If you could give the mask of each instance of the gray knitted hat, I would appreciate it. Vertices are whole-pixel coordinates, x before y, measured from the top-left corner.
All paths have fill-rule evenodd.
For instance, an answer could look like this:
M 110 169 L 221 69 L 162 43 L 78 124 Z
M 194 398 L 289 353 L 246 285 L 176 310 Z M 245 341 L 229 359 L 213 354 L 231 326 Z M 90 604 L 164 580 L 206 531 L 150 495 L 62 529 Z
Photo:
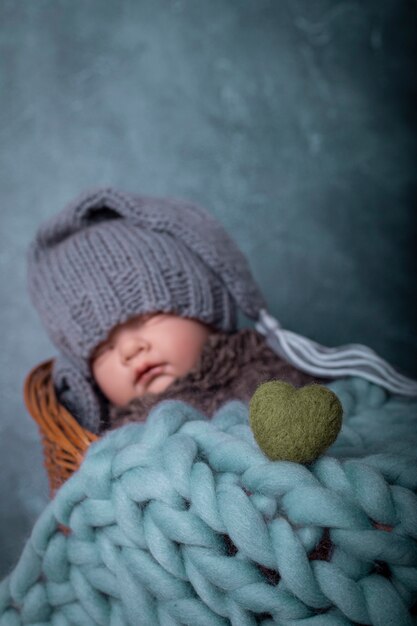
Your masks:
M 188 202 L 136 196 L 107 188 L 91 191 L 78 198 L 40 228 L 29 250 L 28 261 L 28 282 L 30 295 L 51 339 L 61 353 L 54 367 L 54 378 L 62 400 L 67 392 L 66 404 L 90 429 L 97 430 L 96 390 L 91 390 L 92 381 L 88 360 L 94 348 L 105 339 L 112 328 L 135 315 L 152 312 L 174 312 L 178 315 L 197 319 L 223 331 L 232 331 L 236 329 L 238 307 L 250 318 L 257 319 L 264 300 L 251 274 L 246 260 L 234 242 L 215 219 L 198 207 Z M 80 403 L 79 396 L 88 400 L 88 411 Z M 89 388 L 81 389 L 85 380 Z

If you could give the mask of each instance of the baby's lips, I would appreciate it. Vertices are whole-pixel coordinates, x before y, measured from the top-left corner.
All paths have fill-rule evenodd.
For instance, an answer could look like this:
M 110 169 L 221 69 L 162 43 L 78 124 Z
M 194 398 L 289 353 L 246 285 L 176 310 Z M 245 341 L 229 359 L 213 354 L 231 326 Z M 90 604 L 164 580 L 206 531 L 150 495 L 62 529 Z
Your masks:
M 153 365 L 150 365 L 140 369 L 137 376 L 136 380 L 136 384 L 145 385 L 147 384 L 156 376 L 163 373 L 164 369 L 164 364 L 157 364 Z

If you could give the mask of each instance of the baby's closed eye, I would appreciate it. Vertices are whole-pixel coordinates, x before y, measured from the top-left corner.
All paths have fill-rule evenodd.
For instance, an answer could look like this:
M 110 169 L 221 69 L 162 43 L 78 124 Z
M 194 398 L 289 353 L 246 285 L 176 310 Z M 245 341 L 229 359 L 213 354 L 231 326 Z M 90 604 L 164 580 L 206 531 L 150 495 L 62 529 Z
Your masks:
M 114 343 L 110 341 L 106 341 L 99 344 L 96 348 L 93 353 L 91 357 L 91 361 L 95 361 L 96 360 L 101 356 L 110 351 L 114 348 Z

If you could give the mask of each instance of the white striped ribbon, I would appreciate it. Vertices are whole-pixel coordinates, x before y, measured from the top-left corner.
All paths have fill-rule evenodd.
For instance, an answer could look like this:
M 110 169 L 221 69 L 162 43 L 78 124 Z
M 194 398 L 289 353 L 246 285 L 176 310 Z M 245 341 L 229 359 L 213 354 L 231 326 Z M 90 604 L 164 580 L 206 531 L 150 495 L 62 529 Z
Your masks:
M 347 376 L 359 376 L 379 385 L 393 393 L 408 396 L 417 396 L 417 382 L 399 373 L 390 365 L 370 348 L 360 344 L 350 344 L 333 348 L 326 347 L 312 340 L 288 330 L 283 329 L 276 319 L 263 309 L 255 326 L 256 330 L 265 336 L 270 347 L 280 356 L 301 370 L 320 377 L 339 378 Z

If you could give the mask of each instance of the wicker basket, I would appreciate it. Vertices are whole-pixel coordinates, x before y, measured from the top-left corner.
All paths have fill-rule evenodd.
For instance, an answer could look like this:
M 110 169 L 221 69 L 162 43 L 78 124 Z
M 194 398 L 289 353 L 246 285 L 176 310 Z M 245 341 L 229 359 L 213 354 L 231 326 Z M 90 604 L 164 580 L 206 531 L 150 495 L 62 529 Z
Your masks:
M 78 469 L 90 444 L 98 438 L 95 434 L 81 427 L 75 419 L 58 401 L 52 381 L 52 369 L 53 361 L 51 360 L 40 364 L 29 373 L 25 381 L 24 390 L 25 403 L 29 412 L 38 425 L 41 433 L 44 455 L 44 462 L 48 475 L 51 497 L 55 494 L 56 490 Z

